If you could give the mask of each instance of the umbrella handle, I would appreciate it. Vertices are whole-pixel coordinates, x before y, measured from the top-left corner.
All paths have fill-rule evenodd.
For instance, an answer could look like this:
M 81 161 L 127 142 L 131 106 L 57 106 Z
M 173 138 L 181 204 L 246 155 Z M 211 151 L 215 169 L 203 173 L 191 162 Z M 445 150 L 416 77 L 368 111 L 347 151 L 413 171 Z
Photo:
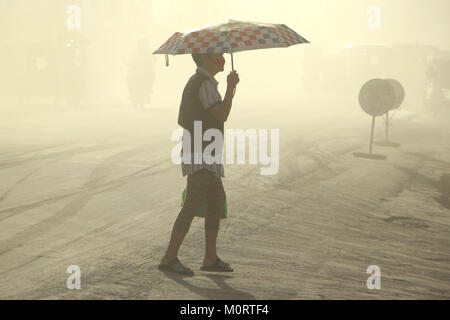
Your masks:
M 231 57 L 232 71 L 235 71 L 234 68 L 233 53 L 231 53 Z M 233 92 L 233 98 L 234 96 L 236 91 L 236 87 L 234 87 Z
M 231 57 L 232 71 L 236 71 L 234 69 L 233 54 L 234 53 L 231 53 Z

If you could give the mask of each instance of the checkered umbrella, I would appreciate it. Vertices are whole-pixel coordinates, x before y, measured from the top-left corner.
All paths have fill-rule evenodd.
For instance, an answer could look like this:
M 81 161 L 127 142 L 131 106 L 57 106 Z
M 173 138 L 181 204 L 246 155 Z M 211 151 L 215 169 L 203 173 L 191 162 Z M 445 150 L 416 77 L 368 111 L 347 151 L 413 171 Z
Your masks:
M 184 32 L 177 32 L 171 37 L 157 50 L 153 54 L 166 54 L 166 66 L 168 66 L 168 55 L 188 54 L 223 53 L 231 53 L 232 67 L 234 71 L 233 60 L 233 52 L 268 48 L 283 47 L 288 47 L 292 45 L 310 42 L 284 24 L 272 24 L 229 20 L 228 22 L 212 25 L 204 28 L 192 30 Z

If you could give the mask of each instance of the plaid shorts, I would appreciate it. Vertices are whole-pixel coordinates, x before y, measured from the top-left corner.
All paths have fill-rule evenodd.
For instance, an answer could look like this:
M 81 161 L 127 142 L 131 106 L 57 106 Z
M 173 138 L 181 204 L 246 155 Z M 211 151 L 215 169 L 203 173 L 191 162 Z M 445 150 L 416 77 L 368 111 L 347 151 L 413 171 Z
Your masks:
M 187 181 L 186 196 L 183 207 L 177 217 L 174 228 L 180 232 L 187 233 L 194 217 L 197 211 L 206 199 L 207 202 L 207 210 L 205 218 L 205 229 L 219 229 L 220 221 L 225 203 L 226 199 L 226 195 L 221 178 L 216 176 L 213 172 L 205 169 L 201 169 L 187 176 Z

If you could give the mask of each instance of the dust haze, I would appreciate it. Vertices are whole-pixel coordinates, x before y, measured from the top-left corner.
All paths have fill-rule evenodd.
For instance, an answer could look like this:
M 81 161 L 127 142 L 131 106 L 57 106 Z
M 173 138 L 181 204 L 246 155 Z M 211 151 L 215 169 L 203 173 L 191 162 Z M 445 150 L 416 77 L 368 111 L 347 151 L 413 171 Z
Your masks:
M 202 0 L 0 0 L 0 298 L 225 299 L 305 299 L 340 298 L 361 299 L 450 298 L 449 247 L 450 199 L 450 2 L 446 0 L 294 0 L 224 1 Z M 226 129 L 280 129 L 280 165 L 278 174 L 266 177 L 259 175 L 259 165 L 226 165 L 224 182 L 231 215 L 221 228 L 220 250 L 235 267 L 235 277 L 220 279 L 201 275 L 188 281 L 164 276 L 156 268 L 170 234 L 170 228 L 179 211 L 179 199 L 185 183 L 178 165 L 171 163 L 172 141 L 183 89 L 196 67 L 190 55 L 170 55 L 167 67 L 164 55 L 151 54 L 176 32 L 185 31 L 232 20 L 285 24 L 312 43 L 288 47 L 233 53 L 234 67 L 240 77 Z M 353 157 L 354 152 L 368 153 L 372 117 L 360 107 L 359 96 L 362 86 L 371 79 L 396 79 L 405 91 L 401 106 L 390 112 L 389 141 L 399 144 L 393 149 L 374 144 L 373 152 L 387 157 L 381 161 Z M 182 249 L 185 263 L 195 265 L 201 258 L 203 239 L 201 221 L 195 221 Z M 83 270 L 82 289 L 73 291 L 65 288 L 66 267 L 75 264 Z M 378 265 L 383 272 L 382 290 L 366 289 L 367 266 Z M 215 75 L 223 98 L 231 65 L 230 54 L 225 54 L 225 71 Z M 374 141 L 387 140 L 384 115 L 376 118 Z

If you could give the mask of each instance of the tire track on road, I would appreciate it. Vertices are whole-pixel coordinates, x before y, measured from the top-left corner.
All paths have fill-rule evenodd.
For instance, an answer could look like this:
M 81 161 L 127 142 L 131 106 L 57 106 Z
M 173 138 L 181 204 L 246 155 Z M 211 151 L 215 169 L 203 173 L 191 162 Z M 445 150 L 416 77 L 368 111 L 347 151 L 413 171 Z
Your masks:
M 120 187 L 125 183 L 129 183 L 135 178 L 140 178 L 147 177 L 163 171 L 159 171 L 148 174 L 141 174 L 147 171 L 158 167 L 159 166 L 168 162 L 168 160 L 164 159 L 153 164 L 138 170 L 132 173 L 112 180 L 107 182 L 98 181 L 96 184 L 84 184 L 83 189 L 73 192 L 71 192 L 53 197 L 26 204 L 0 210 L 0 221 L 1 221 L 15 215 L 23 213 L 30 209 L 31 209 L 45 205 L 54 203 L 72 196 L 77 196 L 85 192 L 92 192 L 94 195 L 100 193 Z M 166 154 L 166 151 L 157 154 L 159 155 Z M 164 169 L 169 171 L 170 168 Z
M 26 163 L 33 162 L 50 159 L 51 160 L 57 160 L 62 159 L 79 154 L 79 152 L 88 152 L 102 149 L 108 147 L 107 142 L 102 142 L 97 145 L 92 147 L 81 147 L 73 149 L 37 156 L 20 159 L 15 158 L 5 162 L 0 162 L 0 170 L 9 168 L 19 166 Z M 30 153 L 37 152 L 51 148 L 55 147 L 46 147 L 41 150 L 29 152 Z M 66 144 L 54 146 L 56 147 L 61 146 L 65 146 Z
M 11 193 L 22 183 L 43 168 L 49 165 L 49 163 L 59 161 L 70 157 L 74 155 L 74 154 L 78 155 L 83 153 L 87 153 L 104 149 L 110 147 L 103 144 L 98 145 L 90 147 L 83 147 L 77 148 L 57 154 L 56 157 L 52 158 L 47 163 L 37 166 L 39 167 L 34 168 L 29 172 L 23 176 L 12 186 L 5 191 L 0 197 L 0 203 L 6 200 Z M 43 159 L 37 159 L 38 162 Z
M 113 155 L 105 160 L 97 167 L 92 171 L 87 181 L 83 184 L 83 189 L 88 189 L 80 192 L 67 204 L 60 210 L 54 214 L 40 222 L 29 227 L 8 239 L 3 241 L 0 246 L 0 256 L 18 247 L 22 246 L 37 236 L 41 235 L 46 231 L 60 224 L 65 220 L 80 211 L 96 193 L 92 193 L 92 189 L 100 184 L 109 174 L 115 167 L 116 163 L 120 162 L 125 158 L 131 155 L 135 155 L 142 152 L 146 151 L 148 147 L 136 147 L 129 150 L 123 151 Z

